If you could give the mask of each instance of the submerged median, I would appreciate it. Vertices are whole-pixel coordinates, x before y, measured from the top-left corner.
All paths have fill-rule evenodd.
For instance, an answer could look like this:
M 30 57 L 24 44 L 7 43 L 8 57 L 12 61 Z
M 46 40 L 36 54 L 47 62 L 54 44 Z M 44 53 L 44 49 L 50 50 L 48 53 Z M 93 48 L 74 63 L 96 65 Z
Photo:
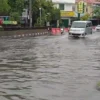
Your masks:
M 47 28 L 33 28 L 29 29 L 31 28 L 26 28 L 14 29 L 8 28 L 10 29 L 1 30 L 0 33 L 0 37 L 4 36 L 8 37 L 6 36 L 35 36 L 44 35 L 48 33 Z

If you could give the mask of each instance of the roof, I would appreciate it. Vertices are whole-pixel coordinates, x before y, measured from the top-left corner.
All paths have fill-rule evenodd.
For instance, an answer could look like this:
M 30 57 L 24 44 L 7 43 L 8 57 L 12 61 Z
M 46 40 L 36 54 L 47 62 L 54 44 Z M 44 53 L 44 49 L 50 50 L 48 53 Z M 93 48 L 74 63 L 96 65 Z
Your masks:
M 88 3 L 93 3 L 97 0 L 83 0 L 85 2 Z M 75 0 L 77 2 L 82 1 L 82 0 Z
M 52 0 L 53 3 L 75 3 L 75 0 Z
M 85 23 L 90 22 L 92 21 L 73 21 L 76 22 L 80 22 Z

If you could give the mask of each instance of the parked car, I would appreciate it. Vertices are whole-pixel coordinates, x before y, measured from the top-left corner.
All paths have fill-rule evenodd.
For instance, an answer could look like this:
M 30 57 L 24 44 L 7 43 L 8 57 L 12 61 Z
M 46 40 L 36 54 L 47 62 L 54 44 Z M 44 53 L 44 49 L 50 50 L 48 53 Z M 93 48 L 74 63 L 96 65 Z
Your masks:
M 96 31 L 100 31 L 100 25 L 97 25 L 95 28 Z

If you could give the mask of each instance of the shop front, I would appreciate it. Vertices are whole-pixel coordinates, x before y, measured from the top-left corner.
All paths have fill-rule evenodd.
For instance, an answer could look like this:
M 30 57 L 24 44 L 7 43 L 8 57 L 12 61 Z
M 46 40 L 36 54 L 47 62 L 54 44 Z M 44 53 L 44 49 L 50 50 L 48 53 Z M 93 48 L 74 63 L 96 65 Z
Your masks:
M 62 26 L 67 28 L 71 23 L 71 21 L 74 17 L 75 15 L 74 11 L 61 11 L 61 16 Z

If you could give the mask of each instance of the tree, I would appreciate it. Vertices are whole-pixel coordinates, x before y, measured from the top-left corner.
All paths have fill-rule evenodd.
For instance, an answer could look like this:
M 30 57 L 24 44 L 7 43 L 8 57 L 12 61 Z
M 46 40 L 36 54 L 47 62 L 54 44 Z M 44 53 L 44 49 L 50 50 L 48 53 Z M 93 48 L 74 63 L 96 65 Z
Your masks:
M 10 15 L 10 20 L 14 20 L 19 22 L 20 21 L 20 17 L 18 16 L 20 16 L 18 12 L 11 12 Z
M 8 0 L 8 4 L 10 5 L 11 9 L 10 8 L 10 12 L 9 16 L 10 14 L 10 19 L 13 20 L 19 21 L 20 19 L 19 18 L 21 15 L 23 11 L 24 7 L 24 2 L 26 1 L 22 0 Z
M 52 20 L 59 20 L 60 18 L 60 9 L 54 8 L 53 7 L 52 14 Z
M 60 10 L 56 8 L 54 8 L 54 5 L 51 0 L 32 0 L 32 22 L 34 27 L 34 24 L 40 25 L 40 12 L 39 8 L 41 8 L 41 22 L 42 26 L 44 26 L 46 21 L 47 21 L 51 22 L 49 21 L 60 19 Z M 17 15 L 18 16 L 19 15 L 20 17 L 22 13 L 24 8 L 25 8 L 25 5 L 26 3 L 29 8 L 29 0 L 8 0 L 8 3 L 10 6 L 11 7 L 10 12 L 11 19 L 17 19 L 19 18 L 15 16 Z
M 49 21 L 50 23 L 52 20 L 56 20 L 60 19 L 60 10 L 56 8 L 54 8 L 54 5 L 51 0 L 34 0 L 32 7 L 33 9 L 33 24 L 38 23 L 39 26 L 40 20 L 39 21 L 40 14 L 39 16 L 40 12 L 39 8 L 41 8 L 42 18 L 41 17 L 42 23 L 41 21 L 42 25 L 45 25 L 45 22 Z
M 8 4 L 9 4 L 11 8 L 11 12 L 17 12 L 21 14 L 22 14 L 23 8 L 24 8 L 24 4 L 25 0 L 8 0 Z
M 8 14 L 10 10 L 10 6 L 8 4 L 8 0 L 0 0 L 0 15 L 7 15 Z
M 90 16 L 89 14 L 85 14 L 85 15 L 81 17 L 81 20 L 88 20 Z
M 99 6 L 95 8 L 93 12 L 94 16 L 98 18 L 100 18 L 100 7 Z
M 22 13 L 24 8 L 24 4 L 25 0 L 16 0 L 15 5 L 16 3 L 16 11 L 19 12 L 20 16 Z

